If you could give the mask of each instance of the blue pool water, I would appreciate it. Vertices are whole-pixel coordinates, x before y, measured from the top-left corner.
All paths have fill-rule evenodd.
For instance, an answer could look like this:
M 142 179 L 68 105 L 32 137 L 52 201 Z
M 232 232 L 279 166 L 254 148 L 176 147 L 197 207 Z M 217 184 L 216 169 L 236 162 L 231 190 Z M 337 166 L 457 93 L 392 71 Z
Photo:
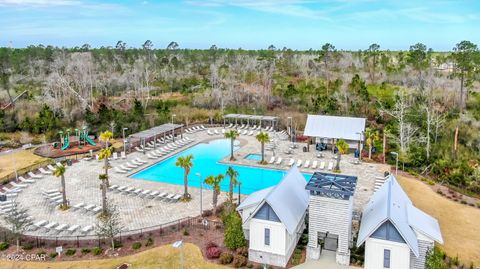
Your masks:
M 131 178 L 144 180 L 148 180 L 173 184 L 183 185 L 183 169 L 174 165 L 178 156 L 194 155 L 193 166 L 189 175 L 189 186 L 200 188 L 200 178 L 195 174 L 200 173 L 203 179 L 210 175 L 224 174 L 230 165 L 218 163 L 217 162 L 230 154 L 230 141 L 227 139 L 212 140 L 208 144 L 202 143 L 194 146 L 176 154 L 171 157 L 156 164 L 131 176 Z M 272 186 L 278 183 L 286 173 L 286 171 L 236 165 L 232 166 L 239 174 L 238 180 L 241 182 L 241 194 L 249 194 L 258 190 Z M 221 185 L 221 191 L 228 191 L 229 185 L 229 178 L 226 176 Z M 306 180 L 310 179 L 311 174 L 303 174 Z M 236 187 L 235 192 L 239 191 Z
M 245 158 L 245 159 L 257 161 L 261 161 L 262 157 L 260 154 L 248 154 Z

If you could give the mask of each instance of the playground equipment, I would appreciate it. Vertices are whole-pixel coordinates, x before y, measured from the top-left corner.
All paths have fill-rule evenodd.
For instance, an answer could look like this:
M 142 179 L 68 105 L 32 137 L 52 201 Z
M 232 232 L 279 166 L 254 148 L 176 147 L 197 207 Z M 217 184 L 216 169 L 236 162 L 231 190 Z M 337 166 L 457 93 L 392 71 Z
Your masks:
M 81 129 L 83 130 L 76 129 L 74 130 L 75 134 L 75 137 L 77 137 L 78 145 L 79 149 L 80 148 L 84 145 L 89 144 L 93 146 L 97 145 L 96 144 L 88 135 L 88 131 L 86 126 L 85 126 Z M 69 148 L 70 146 L 70 134 L 71 130 L 67 129 L 65 132 L 61 131 L 59 132 L 60 138 L 60 144 L 61 150 L 65 150 Z
M 62 131 L 59 132 L 61 144 L 61 149 L 63 150 L 67 149 L 70 145 L 70 138 L 69 140 L 70 133 L 70 129 L 67 129 L 65 133 Z
M 83 145 L 86 145 L 86 143 L 91 144 L 89 145 L 95 146 L 96 144 L 93 140 L 89 138 L 88 133 L 88 131 L 85 125 L 82 129 L 82 131 L 79 131 L 79 146 L 83 141 Z

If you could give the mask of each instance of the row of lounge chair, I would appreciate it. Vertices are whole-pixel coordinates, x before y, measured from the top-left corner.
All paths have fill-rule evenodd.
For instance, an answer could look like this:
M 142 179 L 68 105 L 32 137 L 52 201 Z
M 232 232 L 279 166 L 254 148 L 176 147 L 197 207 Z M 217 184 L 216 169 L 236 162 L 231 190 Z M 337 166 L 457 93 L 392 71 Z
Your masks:
M 165 192 L 155 191 L 127 186 L 111 185 L 108 189 L 111 191 L 115 191 L 115 192 L 127 195 L 132 195 L 143 198 L 156 199 L 168 202 L 176 202 L 183 196 L 180 194 L 176 194 Z
M 321 161 L 320 163 L 316 160 L 313 161 L 307 160 L 304 163 L 303 160 L 290 158 L 290 159 L 286 164 L 287 167 L 292 167 L 290 166 L 294 165 L 298 167 L 308 168 L 317 169 L 317 167 L 322 170 L 326 168 L 326 165 L 325 161 Z M 270 164 L 281 165 L 283 161 L 283 158 L 279 156 L 280 157 L 271 157 L 268 162 Z M 329 162 L 328 165 L 327 170 L 333 170 L 334 166 L 334 162 Z
M 114 171 L 117 173 L 124 174 L 132 170 L 140 167 L 147 163 L 148 162 L 140 158 L 135 158 L 137 159 L 132 160 L 118 166 L 113 167 Z
M 260 126 L 255 125 L 251 126 L 247 124 L 231 124 L 226 127 L 227 128 L 231 129 L 232 128 L 237 129 L 254 130 L 271 132 L 275 131 L 273 126 L 270 126 L 263 128 L 259 125 Z
M 10 181 L 9 183 L 12 187 L 10 188 L 6 186 L 5 185 L 2 189 L 2 194 L 6 195 L 7 198 L 16 198 L 21 191 L 25 188 L 34 183 L 38 180 L 43 179 L 43 176 L 48 175 L 52 175 L 53 173 L 56 169 L 57 168 L 51 165 L 48 165 L 46 169 L 44 168 L 40 168 L 37 170 L 41 173 L 39 174 L 34 174 L 33 172 L 29 172 L 26 174 L 30 177 L 28 178 L 23 177 L 25 176 L 20 176 L 19 175 L 17 183 L 16 181 Z M 63 164 L 57 162 L 54 166 L 59 166 Z
M 189 128 L 188 128 L 184 131 L 189 134 L 194 133 L 208 129 L 203 126 L 205 125 L 200 125 L 202 126 L 196 126 Z
M 43 229 L 47 232 L 53 231 L 54 232 L 58 234 L 59 234 L 66 231 L 67 232 L 71 234 L 78 230 L 83 234 L 86 234 L 94 229 L 93 225 L 89 225 L 85 226 L 82 228 L 80 225 L 76 224 L 72 225 L 66 224 L 60 224 L 56 222 L 52 221 L 50 222 L 46 220 L 41 220 L 36 222 L 35 222 L 31 225 L 30 230 L 34 230 Z

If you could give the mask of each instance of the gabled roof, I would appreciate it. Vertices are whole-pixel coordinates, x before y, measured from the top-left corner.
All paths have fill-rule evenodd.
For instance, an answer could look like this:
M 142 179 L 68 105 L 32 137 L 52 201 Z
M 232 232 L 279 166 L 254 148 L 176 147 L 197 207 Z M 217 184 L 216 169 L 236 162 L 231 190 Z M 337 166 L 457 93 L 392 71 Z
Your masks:
M 443 243 L 439 226 L 437 220 L 423 212 L 414 206 L 393 175 L 390 175 L 386 182 L 382 186 L 372 197 L 363 213 L 357 244 L 358 247 L 363 244 L 367 238 L 371 236 L 384 222 L 390 221 L 400 234 L 414 254 L 418 257 L 419 253 L 417 236 L 415 230 L 438 242 Z
M 252 193 L 249 197 L 242 202 L 237 209 L 238 210 L 256 205 L 256 209 L 245 221 L 245 222 L 255 215 L 256 211 L 261 208 L 264 203 L 268 203 L 280 220 L 285 226 L 287 230 L 290 234 L 293 234 L 298 226 L 303 217 L 308 206 L 309 199 L 309 195 L 305 188 L 306 183 L 305 179 L 296 166 L 293 166 L 279 183 L 275 186 Z
M 316 115 L 308 115 L 304 133 L 305 136 L 328 138 L 332 138 L 352 140 L 357 141 L 361 139 L 361 133 L 365 131 L 366 120 L 365 118 L 347 117 L 336 116 Z

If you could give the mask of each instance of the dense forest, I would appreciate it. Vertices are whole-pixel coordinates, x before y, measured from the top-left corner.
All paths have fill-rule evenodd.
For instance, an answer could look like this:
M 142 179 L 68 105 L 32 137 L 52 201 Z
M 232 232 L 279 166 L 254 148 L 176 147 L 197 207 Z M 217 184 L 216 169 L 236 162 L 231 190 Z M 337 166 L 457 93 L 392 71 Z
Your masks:
M 341 51 L 327 43 L 317 50 L 299 51 L 271 46 L 264 50 L 221 49 L 214 45 L 208 50 L 181 49 L 175 41 L 165 49 L 154 49 L 152 42 L 147 41 L 139 48 L 130 48 L 120 40 L 115 47 L 91 48 L 88 44 L 74 48 L 62 48 L 38 45 L 20 49 L 0 48 L 0 139 L 10 147 L 27 142 L 53 141 L 60 129 L 87 126 L 95 133 L 110 128 L 118 138 L 123 127 L 128 127 L 130 133 L 169 121 L 176 115 L 174 120 L 188 125 L 197 122 L 223 122 L 222 115 L 233 112 L 272 114 L 281 116 L 281 124 L 286 125 L 287 115 L 294 117 L 294 127 L 301 132 L 307 114 L 345 115 L 367 117 L 369 130 L 365 137 L 374 142 L 377 150 L 373 158 L 381 160 L 382 147 L 381 136 L 386 135 L 388 151 L 399 151 L 402 166 L 406 170 L 428 176 L 445 184 L 460 188 L 465 192 L 480 194 L 480 134 L 480 54 L 476 44 L 466 41 L 459 42 L 450 52 L 436 52 L 421 43 L 413 45 L 405 51 L 388 51 L 375 44 L 364 50 L 354 51 Z M 20 133 L 20 139 L 14 139 L 12 133 Z M 392 162 L 392 157 L 388 154 L 387 159 Z

